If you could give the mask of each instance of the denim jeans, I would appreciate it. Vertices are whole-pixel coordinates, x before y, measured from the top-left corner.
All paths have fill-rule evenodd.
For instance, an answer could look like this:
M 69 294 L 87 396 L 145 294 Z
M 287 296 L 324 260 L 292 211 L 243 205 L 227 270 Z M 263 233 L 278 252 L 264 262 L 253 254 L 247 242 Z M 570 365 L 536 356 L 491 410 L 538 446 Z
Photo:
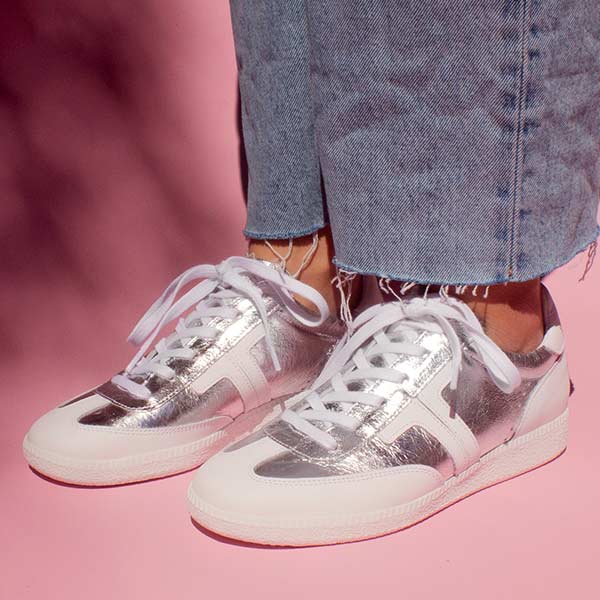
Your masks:
M 486 284 L 533 279 L 555 269 L 592 243 L 598 234 L 596 219 L 600 170 L 600 1 L 590 0 L 231 0 L 242 107 L 243 134 L 249 168 L 247 236 L 253 238 L 286 238 L 304 235 L 330 223 L 338 266 L 348 270 L 421 283 Z

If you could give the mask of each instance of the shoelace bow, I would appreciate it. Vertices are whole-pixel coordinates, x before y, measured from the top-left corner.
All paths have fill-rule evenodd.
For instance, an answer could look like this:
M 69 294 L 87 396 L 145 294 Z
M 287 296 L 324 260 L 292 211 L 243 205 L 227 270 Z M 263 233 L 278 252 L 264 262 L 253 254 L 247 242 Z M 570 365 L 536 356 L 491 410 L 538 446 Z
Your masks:
M 401 383 L 410 376 L 402 370 L 402 363 L 394 367 L 374 365 L 373 359 L 383 356 L 386 366 L 400 356 L 422 356 L 428 352 L 413 341 L 420 332 L 441 333 L 446 337 L 451 357 L 451 373 L 450 390 L 456 390 L 463 357 L 461 341 L 450 319 L 459 321 L 475 354 L 484 365 L 497 387 L 508 394 L 521 383 L 520 373 L 503 351 L 485 334 L 477 318 L 465 304 L 451 299 L 415 299 L 407 303 L 397 302 L 373 306 L 355 318 L 352 334 L 333 353 L 321 374 L 304 400 L 309 406 L 284 411 L 282 419 L 327 449 L 333 450 L 338 446 L 335 438 L 325 430 L 332 424 L 354 431 L 362 421 L 348 412 L 355 403 L 377 408 L 386 400 L 375 393 L 351 390 L 348 385 L 355 381 L 378 380 Z M 331 403 L 339 404 L 342 410 L 327 407 Z M 326 384 L 326 388 L 320 392 L 315 391 Z
M 171 358 L 191 360 L 197 352 L 186 343 L 192 339 L 214 339 L 218 334 L 218 329 L 207 324 L 212 318 L 235 319 L 240 313 L 235 307 L 226 304 L 227 299 L 243 297 L 251 301 L 256 309 L 264 326 L 266 344 L 275 369 L 279 371 L 281 367 L 273 342 L 268 321 L 267 309 L 261 289 L 250 281 L 244 274 L 253 274 L 271 285 L 291 315 L 299 322 L 310 327 L 319 326 L 329 317 L 329 310 L 325 299 L 313 288 L 288 275 L 281 270 L 254 259 L 242 257 L 232 257 L 216 265 L 200 265 L 192 267 L 174 279 L 138 322 L 127 339 L 140 348 L 122 374 L 115 375 L 111 381 L 131 394 L 144 399 L 150 397 L 150 392 L 145 385 L 132 381 L 134 377 L 155 374 L 170 380 L 176 373 L 167 364 Z M 154 352 L 144 356 L 163 327 L 195 305 L 195 309 L 184 318 L 180 318 L 173 333 L 156 344 Z M 316 314 L 307 310 L 294 300 L 293 294 L 299 295 L 310 301 L 319 310 Z M 179 298 L 177 296 L 183 287 L 199 279 L 203 280 Z

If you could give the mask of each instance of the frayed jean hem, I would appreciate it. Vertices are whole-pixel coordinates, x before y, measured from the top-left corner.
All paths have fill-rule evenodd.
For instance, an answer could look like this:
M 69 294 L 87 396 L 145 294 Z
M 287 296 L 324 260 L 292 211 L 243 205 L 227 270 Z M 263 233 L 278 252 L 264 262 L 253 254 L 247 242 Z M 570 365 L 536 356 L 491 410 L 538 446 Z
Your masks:
M 386 272 L 371 268 L 366 268 L 345 263 L 334 257 L 333 262 L 338 269 L 349 272 L 397 281 L 414 283 L 420 285 L 487 286 L 505 284 L 503 283 L 523 282 L 545 277 L 552 272 L 570 262 L 574 257 L 583 252 L 596 242 L 600 234 L 600 226 L 598 226 L 593 236 L 572 253 L 550 265 L 541 265 L 532 272 L 515 273 L 512 277 L 498 278 L 484 278 L 467 281 L 450 278 L 434 281 L 418 275 L 418 270 L 413 271 L 411 275 L 400 272 Z

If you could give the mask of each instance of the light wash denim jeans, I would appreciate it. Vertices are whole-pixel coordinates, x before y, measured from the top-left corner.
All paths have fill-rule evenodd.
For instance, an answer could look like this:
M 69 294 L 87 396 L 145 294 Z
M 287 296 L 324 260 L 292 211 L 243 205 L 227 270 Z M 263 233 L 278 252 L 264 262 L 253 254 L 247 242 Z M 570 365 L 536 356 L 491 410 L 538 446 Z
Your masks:
M 600 0 L 238 0 L 231 1 L 242 104 L 242 124 L 249 171 L 247 236 L 253 238 L 286 238 L 304 235 L 331 223 L 337 263 L 343 269 L 421 283 L 486 284 L 533 279 L 556 269 L 595 240 L 598 232 L 596 221 L 600 168 Z

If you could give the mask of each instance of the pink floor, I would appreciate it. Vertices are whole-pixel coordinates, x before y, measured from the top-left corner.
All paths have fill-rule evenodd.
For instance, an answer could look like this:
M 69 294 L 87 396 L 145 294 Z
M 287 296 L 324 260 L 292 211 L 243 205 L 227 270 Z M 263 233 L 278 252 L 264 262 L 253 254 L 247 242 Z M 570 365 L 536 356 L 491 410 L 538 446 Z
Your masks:
M 187 515 L 184 497 L 191 473 L 151 482 L 115 488 L 87 489 L 65 486 L 46 481 L 28 469 L 21 456 L 20 439 L 35 416 L 58 403 L 66 396 L 91 385 L 107 372 L 104 365 L 87 364 L 84 340 L 74 340 L 50 369 L 23 370 L 3 381 L 2 494 L 0 501 L 4 544 L 0 585 L 0 598 L 54 598 L 69 599 L 247 597 L 299 599 L 308 598 L 374 598 L 376 594 L 426 598 L 590 598 L 596 597 L 598 548 L 597 541 L 600 532 L 597 427 L 600 416 L 596 380 L 598 361 L 595 343 L 600 333 L 597 316 L 600 274 L 596 269 L 584 284 L 574 285 L 578 270 L 566 270 L 552 277 L 550 284 L 561 310 L 570 346 L 571 370 L 577 390 L 572 402 L 571 443 L 566 453 L 550 465 L 473 496 L 413 528 L 376 540 L 332 547 L 299 549 L 265 549 L 222 540 L 197 529 Z
M 10 251 L 0 260 L 0 309 L 2 405 L 0 435 L 0 599 L 148 599 L 250 598 L 295 600 L 309 598 L 548 599 L 597 598 L 600 488 L 597 425 L 600 421 L 597 341 L 600 337 L 600 266 L 596 265 L 584 283 L 576 283 L 586 262 L 582 256 L 549 279 L 567 333 L 575 392 L 571 415 L 571 443 L 566 453 L 550 465 L 476 495 L 411 529 L 373 541 L 324 548 L 274 549 L 251 547 L 211 536 L 195 527 L 186 513 L 185 494 L 192 473 L 142 484 L 102 489 L 85 489 L 52 483 L 31 472 L 22 458 L 20 445 L 27 428 L 37 416 L 73 395 L 105 380 L 132 355 L 124 340 L 131 326 L 171 277 L 192 263 L 211 261 L 242 250 L 243 209 L 237 165 L 235 71 L 226 4 L 185 0 L 172 4 L 149 0 L 142 15 L 127 13 L 121 22 L 140 28 L 134 39 L 143 64 L 153 60 L 152 81 L 157 93 L 144 93 L 121 94 L 134 104 L 123 109 L 90 74 L 64 77 L 47 51 L 37 53 L 22 44 L 12 54 L 15 90 L 40 104 L 21 125 L 30 133 L 37 158 L 46 156 L 45 171 L 20 150 L 19 140 L 0 135 L 0 144 L 11 143 L 7 158 L 31 166 L 30 177 L 39 176 L 37 204 L 29 195 L 26 213 L 16 188 L 4 190 L 0 218 Z M 48 169 L 78 177 L 79 187 L 49 188 Z M 40 53 L 49 67 L 26 70 Z M 142 33 L 152 43 L 144 50 Z M 98 23 L 105 15 L 98 7 Z

